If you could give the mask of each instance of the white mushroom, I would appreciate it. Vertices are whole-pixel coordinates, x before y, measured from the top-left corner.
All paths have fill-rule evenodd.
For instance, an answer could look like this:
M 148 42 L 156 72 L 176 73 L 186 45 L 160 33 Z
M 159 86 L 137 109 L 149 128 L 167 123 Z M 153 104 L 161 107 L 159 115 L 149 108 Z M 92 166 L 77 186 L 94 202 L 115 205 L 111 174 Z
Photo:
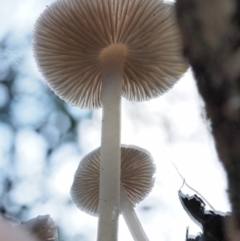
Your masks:
M 52 218 L 48 215 L 41 215 L 27 221 L 22 221 L 20 224 L 16 225 L 17 221 L 10 218 L 6 219 L 0 220 L 0 227 L 1 241 L 17 241 L 21 240 L 28 241 L 26 240 L 33 241 L 57 241 L 58 237 L 57 228 Z
M 59 97 L 72 104 L 84 108 L 96 108 L 103 107 L 100 180 L 100 208 L 98 236 L 101 241 L 116 240 L 119 206 L 120 178 L 120 123 L 121 95 L 130 100 L 142 101 L 157 97 L 170 88 L 188 68 L 181 55 L 181 42 L 175 18 L 174 6 L 159 0 L 59 0 L 49 6 L 41 15 L 36 23 L 33 38 L 33 46 L 34 54 L 38 67 L 47 81 L 49 86 Z M 103 199 L 108 200 L 103 203 Z M 104 188 L 107 184 L 108 188 Z
M 141 148 L 133 146 L 121 146 L 121 195 L 120 208 L 133 237 L 137 241 L 142 240 L 140 241 L 148 240 L 143 230 L 134 210 L 135 204 L 140 202 L 148 195 L 152 188 L 154 183 L 154 179 L 153 176 L 155 172 L 155 166 L 152 158 L 149 152 Z M 90 153 L 82 159 L 76 171 L 71 190 L 71 195 L 74 202 L 78 208 L 92 215 L 98 215 L 99 201 L 99 186 L 100 164 L 100 147 Z
M 186 70 L 187 66 L 181 55 L 182 47 L 181 40 L 175 18 L 174 5 L 157 0 L 59 0 L 46 8 L 36 22 L 33 37 L 33 44 L 34 56 L 41 72 L 45 78 L 50 88 L 63 100 L 81 108 L 87 108 L 94 109 L 102 106 L 102 81 L 112 78 L 103 74 L 103 68 L 111 68 L 104 63 L 109 62 L 114 65 L 109 58 L 113 58 L 114 62 L 121 62 L 116 67 L 120 72 L 121 94 L 129 100 L 139 101 L 148 100 L 159 96 L 172 87 Z M 115 79 L 111 80 L 117 84 Z
M 27 232 L 32 234 L 36 237 L 37 237 L 39 241 L 57 241 L 58 239 L 57 227 L 56 226 L 52 218 L 48 215 L 41 215 L 29 220 L 25 222 L 21 222 L 21 224 L 16 227 L 23 228 L 27 231 Z

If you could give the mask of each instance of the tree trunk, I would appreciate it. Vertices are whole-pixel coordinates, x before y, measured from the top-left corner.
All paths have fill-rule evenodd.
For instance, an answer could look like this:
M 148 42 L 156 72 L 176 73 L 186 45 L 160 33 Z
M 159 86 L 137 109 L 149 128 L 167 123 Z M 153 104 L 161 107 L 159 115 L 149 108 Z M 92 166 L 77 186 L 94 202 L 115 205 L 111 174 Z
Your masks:
M 220 161 L 222 162 L 227 174 L 229 199 L 231 203 L 235 226 L 237 227 L 235 233 L 240 233 L 240 0 L 177 0 L 176 8 L 178 21 L 182 35 L 185 56 L 187 57 L 193 69 L 196 79 L 199 92 L 204 100 L 208 117 L 211 121 L 212 134 L 213 134 Z M 233 240 L 240 240 L 240 236 L 236 234 Z

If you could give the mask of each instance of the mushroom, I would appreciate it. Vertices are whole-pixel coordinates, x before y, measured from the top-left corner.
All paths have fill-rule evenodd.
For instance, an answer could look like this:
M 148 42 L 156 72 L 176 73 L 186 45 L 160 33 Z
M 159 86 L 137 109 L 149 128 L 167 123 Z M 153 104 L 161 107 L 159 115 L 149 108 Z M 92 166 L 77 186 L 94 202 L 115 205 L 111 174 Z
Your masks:
M 33 241 L 57 241 L 58 237 L 57 228 L 52 218 L 48 215 L 40 215 L 35 218 L 19 223 L 21 224 L 15 225 L 16 224 L 14 223 L 19 222 L 10 218 L 6 219 L 6 218 L 2 220 L 0 218 L 0 232 L 3 237 L 3 240 L 1 238 L 1 241 L 9 241 L 21 240 L 28 241 L 26 240 Z M 2 232 L 6 230 L 6 233 Z
M 121 94 L 129 100 L 142 101 L 157 97 L 173 86 L 186 70 L 187 66 L 181 55 L 181 41 L 175 18 L 174 5 L 157 0 L 59 0 L 49 6 L 40 16 L 36 22 L 33 37 L 33 44 L 34 56 L 38 66 L 49 86 L 59 97 L 73 105 L 83 108 L 98 108 L 102 106 L 103 112 L 101 150 L 99 221 L 98 236 L 101 241 L 116 240 L 119 208 L 120 178 L 120 124 Z
M 48 215 L 40 215 L 35 218 L 29 220 L 25 222 L 21 222 L 21 224 L 16 227 L 23 228 L 24 228 L 26 232 L 33 234 L 34 236 L 38 238 L 39 241 L 57 241 L 58 239 L 57 227 L 56 226 L 52 218 Z
M 155 172 L 155 166 L 150 153 L 143 149 L 135 146 L 128 146 L 122 145 L 121 150 L 121 189 L 120 208 L 124 218 L 135 241 L 140 241 L 138 240 L 144 241 L 148 239 L 142 228 L 134 210 L 134 206 L 141 201 L 148 195 L 152 188 L 154 183 L 154 179 L 153 176 Z M 95 216 L 99 214 L 99 193 L 100 159 L 100 147 L 87 155 L 82 159 L 76 171 L 71 189 L 71 194 L 73 201 L 77 206 L 80 209 L 90 214 Z

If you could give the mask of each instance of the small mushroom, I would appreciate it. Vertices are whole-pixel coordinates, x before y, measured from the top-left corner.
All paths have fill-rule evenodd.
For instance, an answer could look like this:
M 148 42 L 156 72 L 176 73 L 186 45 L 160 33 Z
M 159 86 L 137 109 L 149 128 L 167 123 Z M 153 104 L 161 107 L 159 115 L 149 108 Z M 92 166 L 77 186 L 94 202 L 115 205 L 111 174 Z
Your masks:
M 150 153 L 143 149 L 135 146 L 128 146 L 122 145 L 121 150 L 121 189 L 120 208 L 132 235 L 135 241 L 140 241 L 148 240 L 148 239 L 142 228 L 134 210 L 134 206 L 145 198 L 151 190 L 154 184 L 154 180 L 153 176 L 155 172 L 155 166 Z M 73 201 L 77 206 L 80 209 L 90 214 L 95 216 L 99 214 L 99 187 L 100 165 L 100 147 L 87 155 L 82 159 L 76 171 L 71 189 L 71 194 Z M 104 201 L 107 202 L 106 198 Z
M 140 101 L 147 100 L 159 96 L 173 86 L 186 70 L 188 66 L 182 57 L 181 51 L 182 46 L 174 11 L 174 5 L 157 0 L 59 0 L 46 8 L 36 22 L 33 37 L 33 44 L 34 56 L 38 66 L 49 86 L 59 97 L 73 105 L 83 108 L 96 108 L 103 107 L 102 135 L 101 146 L 100 191 L 100 209 L 98 234 L 101 240 L 107 241 L 113 239 L 117 232 L 120 184 L 120 139 L 121 95 L 130 100 Z M 109 201 L 107 206 L 103 200 L 104 196 Z
M 29 220 L 25 222 L 21 222 L 21 224 L 16 227 L 23 228 L 27 231 L 27 232 L 32 234 L 36 237 L 37 237 L 39 241 L 57 241 L 58 239 L 57 227 L 56 226 L 52 218 L 48 215 L 40 215 L 35 218 Z
M 0 227 L 1 241 L 17 241 L 21 240 L 28 241 L 26 240 L 33 241 L 58 241 L 58 237 L 57 228 L 52 218 L 48 215 L 40 215 L 35 218 L 31 219 L 27 221 L 23 221 L 19 224 L 16 225 L 17 221 L 10 218 L 5 219 L 1 220 L 0 218 Z M 2 233 L 3 228 L 5 231 L 5 235 L 3 231 Z

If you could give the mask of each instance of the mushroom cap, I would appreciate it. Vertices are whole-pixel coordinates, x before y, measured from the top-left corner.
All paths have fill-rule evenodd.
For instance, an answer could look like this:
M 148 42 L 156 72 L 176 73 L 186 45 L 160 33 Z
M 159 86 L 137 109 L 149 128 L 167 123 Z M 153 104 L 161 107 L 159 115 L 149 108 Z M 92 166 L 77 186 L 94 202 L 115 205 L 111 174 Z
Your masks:
M 134 146 L 129 146 L 121 145 L 121 183 L 125 189 L 127 194 L 133 205 L 141 201 L 149 194 L 152 189 L 155 180 L 153 176 L 155 172 L 155 166 L 152 158 L 150 153 L 144 149 Z M 100 148 L 97 148 L 82 159 L 76 171 L 71 189 L 71 194 L 73 201 L 78 208 L 92 215 L 98 215 L 97 211 L 99 200 L 99 184 L 100 162 Z
M 124 69 L 122 89 L 124 97 L 129 100 L 138 101 L 148 100 L 159 96 L 171 87 L 182 75 L 187 70 L 187 65 L 182 57 L 182 46 L 179 32 L 175 17 L 174 5 L 158 0 L 59 0 L 47 7 L 36 22 L 33 37 L 33 51 L 38 66 L 49 86 L 59 97 L 73 105 L 83 108 L 101 108 L 101 90 L 102 82 L 100 53 L 110 45 L 119 44 L 125 45 L 127 49 L 127 54 Z
M 40 215 L 35 218 L 29 220 L 25 222 L 21 222 L 21 224 L 16 227 L 22 228 L 26 228 L 24 229 L 29 233 L 34 234 L 34 236 L 38 238 L 39 241 L 57 241 L 58 239 L 58 237 L 57 228 L 52 218 L 48 215 Z

